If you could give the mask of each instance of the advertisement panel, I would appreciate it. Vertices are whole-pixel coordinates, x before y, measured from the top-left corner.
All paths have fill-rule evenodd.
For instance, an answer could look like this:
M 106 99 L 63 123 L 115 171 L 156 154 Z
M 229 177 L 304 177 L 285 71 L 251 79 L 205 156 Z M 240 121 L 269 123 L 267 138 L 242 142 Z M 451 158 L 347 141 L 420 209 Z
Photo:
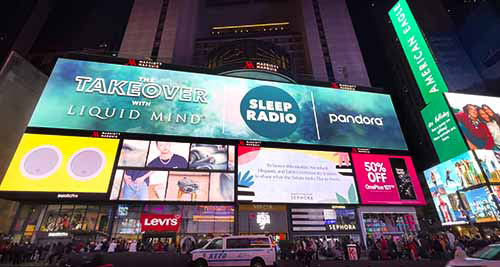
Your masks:
M 423 193 L 410 156 L 398 156 L 369 154 L 353 153 L 352 157 L 362 204 L 380 204 L 403 205 L 426 205 Z
M 167 201 L 208 202 L 227 202 L 234 201 L 234 146 L 213 144 L 185 143 L 149 140 L 142 140 L 124 139 L 121 149 L 110 197 L 111 200 Z
M 453 93 L 446 93 L 445 95 L 463 134 L 470 149 L 482 149 L 500 151 L 500 98 Z
M 470 212 L 470 217 L 474 219 L 474 221 L 478 223 L 489 222 L 494 222 L 500 220 L 499 215 L 500 217 L 497 205 L 493 202 L 498 200 L 492 195 L 487 187 L 481 187 L 475 189 L 469 190 L 462 193 L 461 194 L 463 201 L 467 203 L 467 207 Z
M 481 172 L 480 168 L 471 151 L 469 151 L 424 171 L 425 178 L 441 221 L 443 225 L 449 225 L 463 223 L 467 223 L 467 207 L 463 207 L 458 198 L 458 191 L 463 190 L 472 186 L 485 183 L 485 179 Z
M 302 150 L 255 147 L 238 146 L 238 201 L 245 201 L 266 203 L 299 203 L 356 204 L 358 201 L 352 169 L 348 153 L 344 152 L 337 152 Z
M 468 151 L 468 149 L 457 125 L 443 95 L 434 97 L 433 102 L 426 106 L 421 112 L 422 117 L 426 126 L 426 128 L 434 147 L 440 161 L 442 162 Z
M 179 229 L 182 222 L 182 216 L 177 214 L 148 214 L 142 213 L 140 219 L 141 227 L 141 231 L 164 231 L 177 232 Z
M 479 161 L 479 164 L 488 179 L 491 183 L 500 183 L 500 152 L 496 152 L 489 150 L 478 149 L 474 151 Z
M 299 232 L 321 231 L 344 232 L 350 232 L 359 230 L 354 209 L 334 208 L 291 208 L 292 227 L 292 231 Z
M 0 191 L 58 192 L 67 193 L 107 193 L 114 162 L 119 143 L 119 139 L 113 139 L 33 134 L 24 134 L 20 142 L 5 176 L 0 185 Z M 61 194 L 60 198 L 73 198 L 79 195 Z
M 268 141 L 294 143 L 403 150 L 407 149 L 391 99 L 389 95 L 318 87 L 194 73 L 63 59 L 59 59 L 46 86 L 29 124 L 30 127 L 56 128 L 199 137 Z
M 400 0 L 393 6 L 389 12 L 389 16 L 400 42 L 423 98 L 426 104 L 431 103 L 434 97 L 448 91 L 448 88 L 422 33 L 416 21 L 406 0 Z

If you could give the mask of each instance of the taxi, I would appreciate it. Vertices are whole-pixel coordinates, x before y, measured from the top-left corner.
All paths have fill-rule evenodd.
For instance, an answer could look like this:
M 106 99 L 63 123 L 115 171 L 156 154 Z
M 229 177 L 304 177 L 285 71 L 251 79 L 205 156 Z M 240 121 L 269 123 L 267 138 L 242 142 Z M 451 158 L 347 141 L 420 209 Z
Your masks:
M 212 239 L 204 246 L 200 249 L 194 250 L 190 252 L 191 256 L 191 260 L 194 267 L 223 266 L 248 266 L 255 267 L 276 266 L 276 252 L 271 239 L 266 236 L 252 235 L 254 236 L 236 236 L 220 237 Z

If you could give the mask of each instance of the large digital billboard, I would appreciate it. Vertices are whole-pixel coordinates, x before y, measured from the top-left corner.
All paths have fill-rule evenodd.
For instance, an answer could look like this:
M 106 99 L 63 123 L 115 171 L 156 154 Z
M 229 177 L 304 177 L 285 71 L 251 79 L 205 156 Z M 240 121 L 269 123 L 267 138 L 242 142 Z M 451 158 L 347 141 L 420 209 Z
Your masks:
M 434 147 L 440 161 L 442 162 L 468 151 L 468 148 L 453 117 L 453 115 L 443 95 L 434 97 L 433 102 L 426 106 L 421 112 L 422 117 L 426 126 L 426 128 Z
M 93 138 L 85 137 L 33 134 L 24 134 L 8 169 L 0 185 L 0 191 L 58 192 L 69 193 L 107 193 L 114 162 L 119 143 L 118 139 Z M 66 196 L 62 193 L 61 197 L 78 197 L 71 195 Z
M 461 193 L 461 197 L 466 204 L 467 208 L 470 212 L 469 213 L 470 219 L 478 223 L 489 222 L 495 222 L 500 220 L 499 215 L 499 211 L 494 201 L 497 201 L 497 198 L 491 193 L 487 187 L 479 187 L 481 188 L 472 189 Z
M 485 179 L 478 164 L 471 151 L 469 151 L 424 171 L 425 178 L 441 221 L 443 225 L 448 225 L 466 223 L 467 221 L 466 215 L 468 209 L 461 204 L 458 198 L 458 192 L 473 186 L 486 183 Z
M 445 95 L 448 102 L 460 127 L 470 149 L 485 149 L 489 150 L 500 151 L 500 98 L 453 93 L 446 93 Z
M 389 16 L 400 42 L 407 59 L 423 98 L 426 104 L 432 102 L 434 97 L 448 91 L 448 88 L 422 33 L 416 21 L 406 0 L 400 0 L 393 6 L 389 12 Z
M 255 147 L 238 146 L 238 200 L 261 203 L 314 203 L 337 204 L 355 204 L 359 203 L 355 185 L 351 163 L 347 152 L 335 152 Z
M 424 205 L 426 204 L 420 184 L 410 156 L 398 156 L 370 154 L 353 153 L 352 158 L 356 175 L 356 179 L 362 204 L 418 205 Z
M 407 149 L 391 99 L 389 95 L 309 86 L 176 71 L 145 68 L 65 59 L 59 59 L 47 84 L 29 123 L 30 127 L 107 131 L 132 133 L 265 141 L 403 150 Z
M 486 150 L 478 149 L 474 150 L 480 165 L 484 173 L 488 179 L 491 183 L 500 183 L 500 152 L 496 152 L 491 150 Z
M 235 186 L 234 173 L 234 146 L 215 144 L 183 143 L 151 140 L 144 140 L 124 139 L 121 149 L 110 197 L 111 200 L 158 201 L 217 202 L 227 202 L 234 201 L 234 190 Z

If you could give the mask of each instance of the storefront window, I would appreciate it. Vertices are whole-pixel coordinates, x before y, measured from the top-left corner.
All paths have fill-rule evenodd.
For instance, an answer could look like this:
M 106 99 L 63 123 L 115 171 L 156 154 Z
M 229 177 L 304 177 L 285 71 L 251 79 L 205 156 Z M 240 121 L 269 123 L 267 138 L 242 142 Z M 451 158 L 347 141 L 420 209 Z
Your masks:
M 366 230 L 367 234 L 373 234 L 377 236 L 381 234 L 399 234 L 416 232 L 420 230 L 416 219 L 414 214 L 364 214 L 363 217 Z
M 71 230 L 81 231 L 83 230 L 84 231 L 88 229 L 84 229 L 84 223 L 83 225 L 85 214 L 86 214 L 87 206 L 85 205 L 78 205 L 74 207 L 74 209 L 70 222 L 70 226 Z
M 99 207 L 97 206 L 88 206 L 87 209 L 83 224 L 83 229 L 85 229 L 87 231 L 91 232 L 95 230 L 95 227 L 98 220 L 99 211 Z
M 109 206 L 101 206 L 100 209 L 96 226 L 96 231 L 106 234 L 108 231 L 108 226 L 111 218 L 111 214 L 112 208 Z
M 233 232 L 234 216 L 234 206 L 184 206 L 183 211 L 183 221 L 181 227 L 181 232 L 186 233 L 209 233 L 216 234 L 231 233 Z
M 56 231 L 57 227 L 56 226 L 56 222 L 61 206 L 62 205 L 48 205 L 42 225 L 40 230 L 43 231 L 47 232 Z
M 14 230 L 17 233 L 22 232 L 25 224 L 25 222 L 28 218 L 30 214 L 32 211 L 32 205 L 22 205 L 20 209 L 18 218 L 15 225 Z
M 115 218 L 115 223 L 114 227 L 113 232 L 116 237 L 131 238 L 136 236 L 141 233 L 140 217 L 142 210 L 142 206 L 129 206 L 121 205 L 122 211 L 117 214 Z
M 61 208 L 59 215 L 56 221 L 56 231 L 66 231 L 70 230 L 70 219 L 73 213 L 73 211 L 74 205 L 62 205 Z

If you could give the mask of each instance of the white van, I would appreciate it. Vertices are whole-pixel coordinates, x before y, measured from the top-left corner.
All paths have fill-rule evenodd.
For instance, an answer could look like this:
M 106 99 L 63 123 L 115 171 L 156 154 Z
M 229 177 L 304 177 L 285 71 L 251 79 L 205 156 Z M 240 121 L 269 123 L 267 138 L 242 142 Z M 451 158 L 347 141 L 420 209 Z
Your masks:
M 194 267 L 221 266 L 248 266 L 255 267 L 276 266 L 276 253 L 271 240 L 269 237 L 256 235 L 254 236 L 236 236 L 222 237 L 211 239 L 203 248 L 191 251 L 191 259 Z

